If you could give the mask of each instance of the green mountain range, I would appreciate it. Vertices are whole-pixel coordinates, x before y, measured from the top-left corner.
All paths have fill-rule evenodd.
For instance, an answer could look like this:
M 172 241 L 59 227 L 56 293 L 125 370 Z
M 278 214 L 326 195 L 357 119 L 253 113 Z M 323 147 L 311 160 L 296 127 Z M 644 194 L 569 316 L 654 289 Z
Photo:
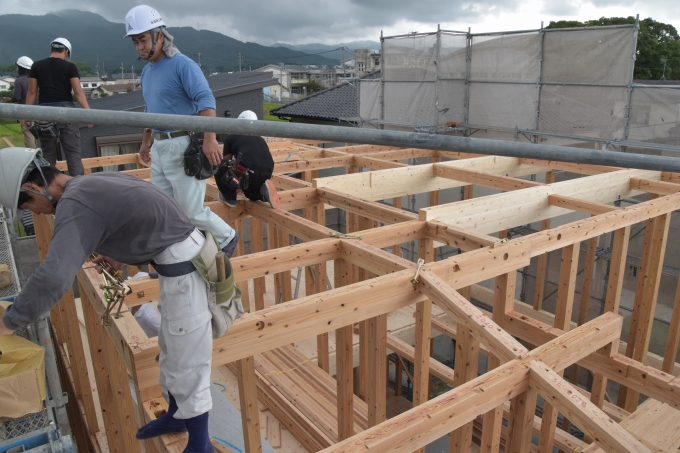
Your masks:
M 12 14 L 0 15 L 0 66 L 14 63 L 19 56 L 26 55 L 36 60 L 49 56 L 49 43 L 57 37 L 66 37 L 73 45 L 73 61 L 88 63 L 95 71 L 98 63 L 100 75 L 121 73 L 121 62 L 128 73 L 133 64 L 137 73 L 147 63 L 137 59 L 137 54 L 129 39 L 123 39 L 125 26 L 121 23 L 113 23 L 94 13 L 75 10 L 64 10 L 39 16 Z M 238 54 L 244 56 L 242 66 L 243 70 L 254 69 L 270 63 L 336 65 L 340 62 L 322 55 L 307 56 L 305 52 L 297 51 L 282 47 L 270 47 L 252 43 L 245 43 L 216 32 L 185 27 L 169 27 L 168 31 L 174 36 L 176 44 L 180 51 L 197 61 L 199 51 L 202 66 L 205 70 L 222 72 L 238 70 Z

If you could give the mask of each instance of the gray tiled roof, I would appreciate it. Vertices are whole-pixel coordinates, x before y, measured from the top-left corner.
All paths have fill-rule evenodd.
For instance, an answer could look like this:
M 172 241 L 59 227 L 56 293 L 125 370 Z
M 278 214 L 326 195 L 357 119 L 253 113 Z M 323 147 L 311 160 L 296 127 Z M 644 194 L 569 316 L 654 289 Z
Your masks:
M 272 72 L 256 72 L 244 72 L 229 74 L 219 74 L 207 77 L 209 86 L 216 98 L 230 94 L 235 90 L 246 87 L 250 87 L 250 89 L 257 89 L 265 86 L 269 86 L 278 83 L 277 79 L 272 78 Z M 89 101 L 90 107 L 94 109 L 126 111 L 135 110 L 143 108 L 145 104 L 141 90 L 133 91 L 132 92 L 95 99 Z M 106 84 L 102 87 L 106 89 Z
M 344 83 L 309 96 L 297 101 L 272 110 L 271 114 L 279 116 L 319 118 L 334 120 L 346 119 L 359 117 L 359 107 L 357 83 Z M 380 78 L 380 71 L 369 74 L 364 78 L 372 78 Z

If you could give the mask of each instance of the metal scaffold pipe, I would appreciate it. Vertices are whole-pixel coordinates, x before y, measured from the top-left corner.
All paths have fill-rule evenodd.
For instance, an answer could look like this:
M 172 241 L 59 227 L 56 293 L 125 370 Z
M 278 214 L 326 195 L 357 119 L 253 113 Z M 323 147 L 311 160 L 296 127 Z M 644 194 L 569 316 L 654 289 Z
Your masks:
M 124 126 L 165 130 L 183 130 L 231 134 L 252 135 L 377 145 L 450 151 L 533 159 L 676 172 L 680 172 L 680 158 L 588 149 L 569 147 L 434 134 L 317 125 L 221 118 L 116 111 L 90 110 L 75 108 L 46 107 L 10 104 L 0 105 L 0 118 L 25 119 L 66 123 Z

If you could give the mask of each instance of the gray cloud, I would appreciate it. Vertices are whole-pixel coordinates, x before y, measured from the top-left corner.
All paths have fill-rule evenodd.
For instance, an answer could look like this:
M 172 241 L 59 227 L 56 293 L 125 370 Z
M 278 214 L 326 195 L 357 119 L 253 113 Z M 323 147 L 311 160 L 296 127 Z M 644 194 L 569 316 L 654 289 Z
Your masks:
M 436 30 L 437 23 L 476 22 L 480 15 L 491 14 L 495 15 L 518 8 L 520 0 L 479 0 L 474 2 L 467 0 L 423 0 L 416 2 L 409 0 L 341 0 L 304 3 L 291 0 L 254 0 L 240 1 L 204 0 L 191 3 L 181 0 L 167 0 L 151 5 L 158 9 L 170 27 L 181 25 L 213 30 L 238 39 L 268 44 L 276 42 L 337 42 L 360 38 L 378 39 L 380 31 L 404 22 L 423 24 L 423 31 Z M 42 14 L 68 8 L 91 11 L 100 14 L 110 21 L 122 22 L 127 11 L 141 1 L 125 0 L 113 2 L 94 2 L 87 0 L 2 0 L 9 5 L 2 10 L 28 14 Z

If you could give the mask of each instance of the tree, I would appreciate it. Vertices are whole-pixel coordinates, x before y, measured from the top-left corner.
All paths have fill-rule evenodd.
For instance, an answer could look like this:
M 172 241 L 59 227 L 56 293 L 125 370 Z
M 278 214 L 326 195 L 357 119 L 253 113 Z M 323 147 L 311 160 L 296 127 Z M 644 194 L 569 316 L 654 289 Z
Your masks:
M 638 35 L 636 60 L 634 74 L 634 79 L 661 79 L 663 72 L 663 66 L 662 59 L 666 60 L 665 78 L 669 80 L 680 80 L 680 37 L 674 26 L 656 21 L 651 18 L 640 20 L 640 29 Z M 635 18 L 631 16 L 625 18 L 621 17 L 603 18 L 584 22 L 576 21 L 551 21 L 547 28 L 560 28 L 604 26 L 611 25 L 634 24 Z
M 311 80 L 305 84 L 307 92 L 307 94 L 312 94 L 317 92 L 322 91 L 326 88 L 321 85 L 321 83 L 316 80 L 313 79 Z
M 81 77 L 86 76 L 91 76 L 95 75 L 95 73 L 90 65 L 84 62 L 72 61 L 76 66 Z

